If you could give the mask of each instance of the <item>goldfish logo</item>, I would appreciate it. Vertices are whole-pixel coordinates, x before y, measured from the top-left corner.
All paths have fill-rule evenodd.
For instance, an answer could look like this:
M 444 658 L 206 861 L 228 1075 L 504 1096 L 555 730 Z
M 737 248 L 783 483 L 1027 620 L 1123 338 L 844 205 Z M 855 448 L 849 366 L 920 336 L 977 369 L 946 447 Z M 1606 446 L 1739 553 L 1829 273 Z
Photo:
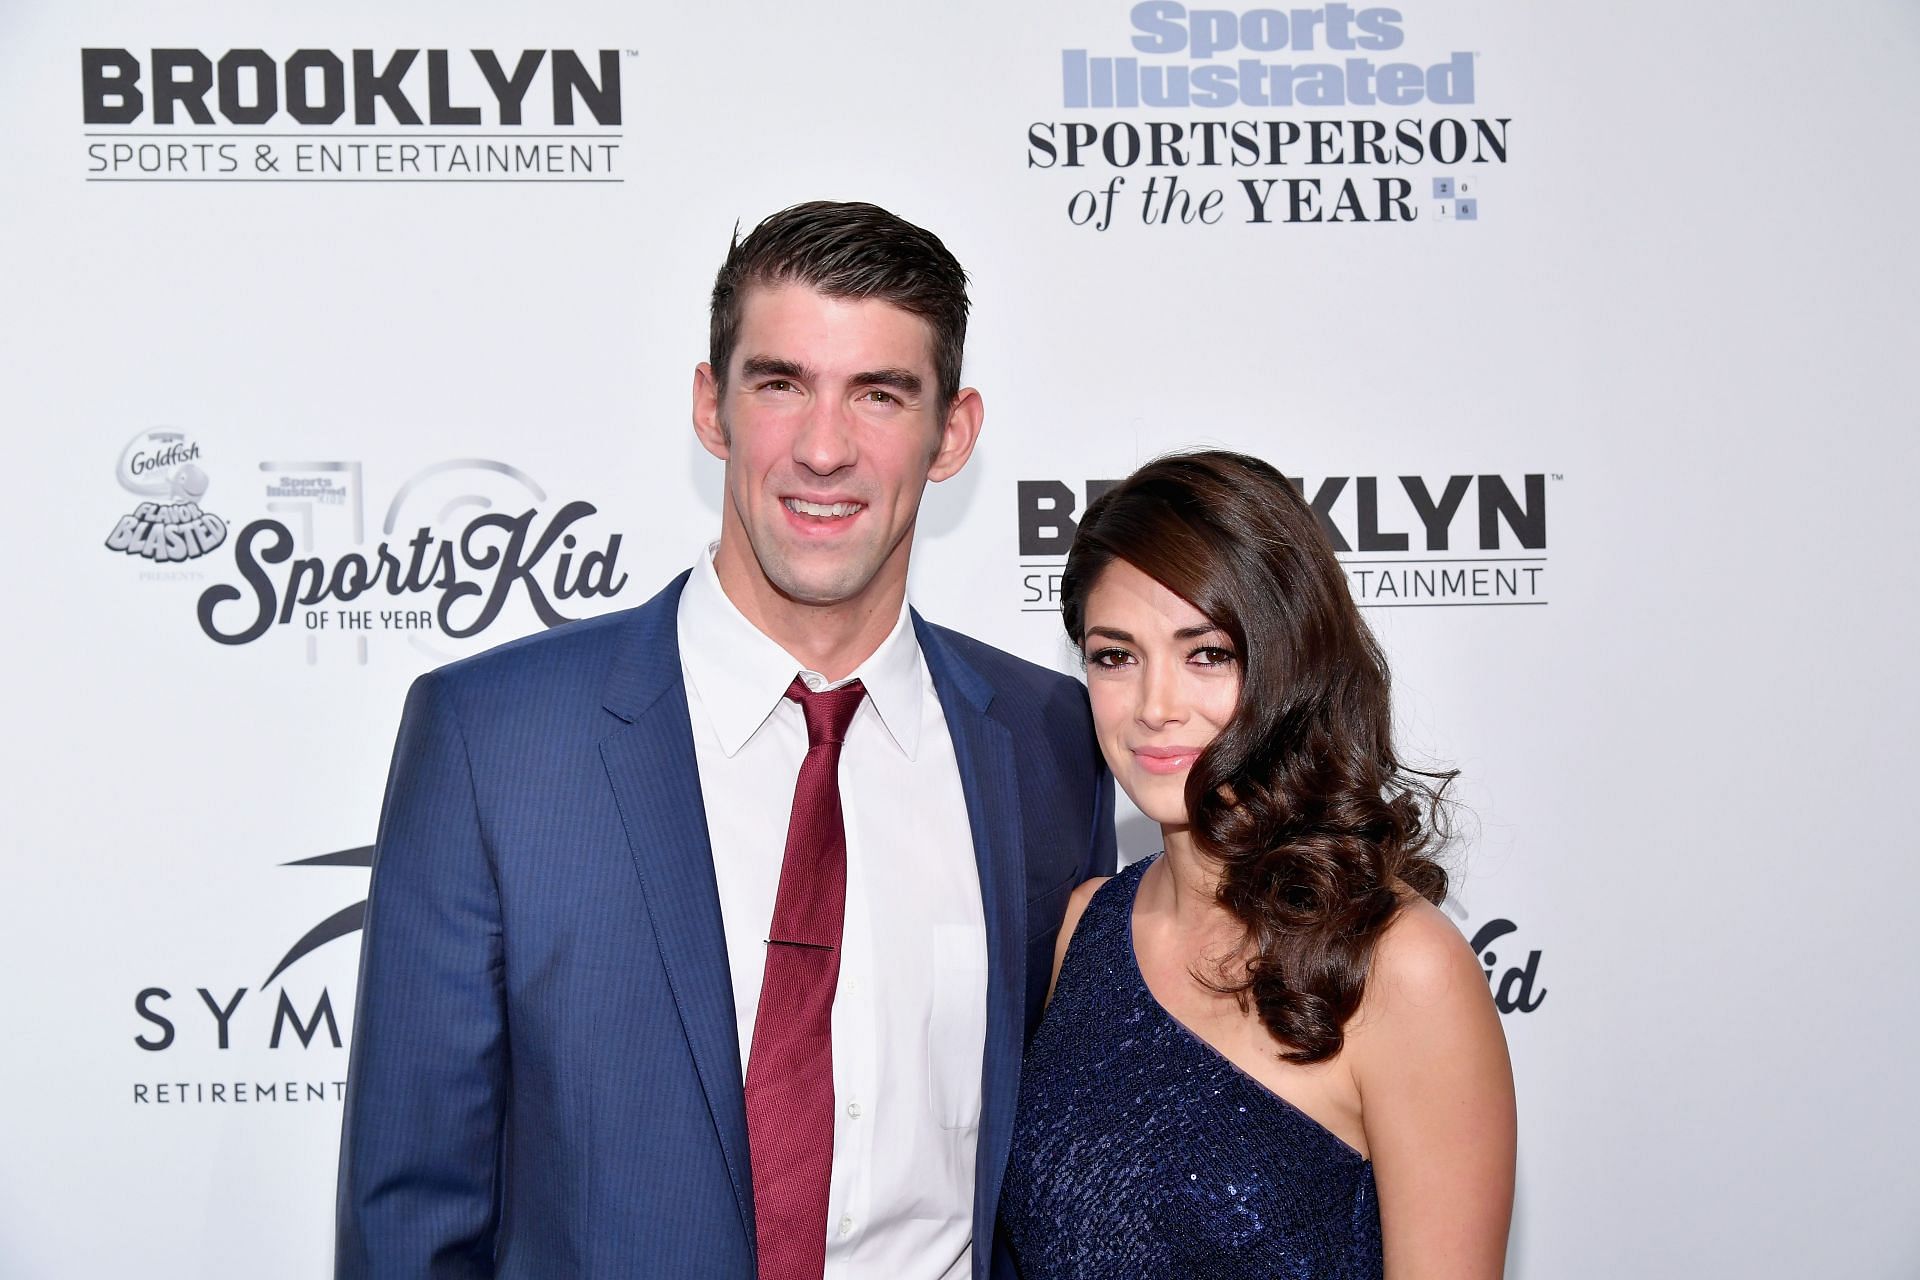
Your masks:
M 228 535 L 225 521 L 201 508 L 210 480 L 200 464 L 201 446 L 184 432 L 165 427 L 138 432 L 122 450 L 116 466 L 116 479 L 125 491 L 146 499 L 117 521 L 105 541 L 106 548 L 160 563 L 176 563 L 199 558 L 221 546 Z

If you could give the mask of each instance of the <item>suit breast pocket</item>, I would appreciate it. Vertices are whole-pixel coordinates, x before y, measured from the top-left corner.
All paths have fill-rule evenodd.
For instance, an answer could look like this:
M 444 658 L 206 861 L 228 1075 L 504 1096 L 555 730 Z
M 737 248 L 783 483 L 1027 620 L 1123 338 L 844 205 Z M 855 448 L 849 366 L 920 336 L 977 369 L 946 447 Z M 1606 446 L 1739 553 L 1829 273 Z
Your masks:
M 983 935 L 978 928 L 961 924 L 938 924 L 933 932 L 933 993 L 927 1035 L 929 1102 L 938 1123 L 946 1129 L 963 1129 L 978 1126 L 981 1107 L 981 1078 L 986 1029 L 987 965 Z

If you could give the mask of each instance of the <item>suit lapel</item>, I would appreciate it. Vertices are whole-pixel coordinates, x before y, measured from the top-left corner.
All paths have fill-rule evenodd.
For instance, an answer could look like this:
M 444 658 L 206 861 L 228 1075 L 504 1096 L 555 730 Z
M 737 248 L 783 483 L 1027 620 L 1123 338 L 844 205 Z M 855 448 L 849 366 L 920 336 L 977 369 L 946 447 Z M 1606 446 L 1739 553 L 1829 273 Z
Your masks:
M 685 574 L 640 610 L 608 677 L 605 707 L 626 722 L 601 742 L 600 753 L 617 802 L 671 991 L 723 1151 L 747 1238 L 753 1239 L 750 1165 L 737 1027 L 724 931 L 677 642 L 677 608 Z
M 1010 1144 L 1024 1043 L 1025 939 L 1025 867 L 1016 763 L 1010 730 L 987 714 L 994 690 L 916 612 L 913 621 L 952 738 L 968 812 L 980 882 L 990 964 L 974 1214 L 974 1275 L 983 1276 L 991 1258 L 997 1201 Z

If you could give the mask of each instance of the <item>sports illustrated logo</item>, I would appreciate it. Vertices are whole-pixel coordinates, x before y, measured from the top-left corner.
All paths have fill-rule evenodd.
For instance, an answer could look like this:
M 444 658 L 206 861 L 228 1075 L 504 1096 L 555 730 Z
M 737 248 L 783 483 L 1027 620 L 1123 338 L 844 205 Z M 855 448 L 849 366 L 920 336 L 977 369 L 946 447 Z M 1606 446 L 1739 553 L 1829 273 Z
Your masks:
M 1364 608 L 1548 605 L 1547 498 L 1555 473 L 1536 472 L 1510 475 L 1288 477 L 1310 504 L 1343 566 L 1355 603 Z M 1017 483 L 1017 506 L 1021 611 L 1057 613 L 1065 558 L 1077 526 L 1075 516 L 1117 483 L 1111 480 L 1083 481 L 1078 488 L 1060 480 L 1028 480 Z
M 199 1105 L 340 1103 L 344 1097 L 344 1058 L 335 1057 L 325 1068 L 315 1068 L 303 1053 L 300 1060 L 307 1079 L 292 1079 L 279 1064 L 283 1053 L 293 1051 L 345 1051 L 341 1019 L 328 988 L 320 985 L 317 998 L 298 999 L 283 984 L 268 1013 L 267 992 L 292 966 L 327 943 L 358 931 L 364 923 L 365 898 L 317 923 L 290 946 L 256 993 L 245 986 L 194 987 L 199 1003 L 177 998 L 171 986 L 152 985 L 140 989 L 131 1001 L 140 1025 L 131 1041 L 142 1053 L 157 1054 L 180 1048 L 199 1053 L 234 1054 L 241 1066 L 220 1072 L 219 1078 L 181 1079 L 136 1078 L 130 1085 L 134 1105 Z M 372 848 L 366 846 L 304 859 L 284 865 L 370 868 Z M 264 1062 L 253 1056 L 263 1051 L 274 1055 Z
M 1479 173 L 1508 164 L 1510 116 L 1479 114 L 1479 53 L 1418 47 L 1400 9 L 1329 4 L 1316 8 L 1191 9 L 1176 0 L 1144 0 L 1127 9 L 1127 26 L 1102 48 L 1068 48 L 1060 51 L 1059 105 L 1092 116 L 1032 121 L 1026 133 L 1026 168 L 1059 172 L 1068 222 L 1103 233 L 1117 224 L 1148 227 L 1220 225 L 1397 224 L 1480 221 Z
M 460 656 L 484 632 L 507 618 L 517 625 L 555 626 L 574 619 L 573 604 L 617 596 L 629 580 L 617 567 L 623 537 L 617 533 L 591 540 L 596 507 L 581 499 L 555 504 L 538 481 L 507 462 L 457 458 L 425 467 L 401 483 L 380 513 L 377 542 L 368 535 L 367 489 L 357 460 L 260 462 L 267 515 L 247 523 L 232 539 L 233 566 L 240 581 L 208 587 L 198 597 L 195 617 L 207 638 L 224 645 L 247 645 L 286 627 L 305 634 L 308 663 L 317 662 L 321 638 L 336 635 L 353 640 L 358 662 L 366 663 L 370 636 L 401 635 L 420 650 L 442 660 Z
M 225 521 L 200 507 L 209 487 L 209 477 L 201 465 L 201 445 L 185 432 L 170 427 L 138 432 L 122 450 L 115 467 L 116 480 L 125 491 L 143 499 L 127 514 L 120 517 L 104 541 L 108 549 L 167 566 L 197 559 L 220 547 L 228 535 Z
M 622 54 L 615 50 L 299 49 L 283 56 L 260 48 L 203 49 L 90 47 L 78 51 L 87 182 L 622 182 Z

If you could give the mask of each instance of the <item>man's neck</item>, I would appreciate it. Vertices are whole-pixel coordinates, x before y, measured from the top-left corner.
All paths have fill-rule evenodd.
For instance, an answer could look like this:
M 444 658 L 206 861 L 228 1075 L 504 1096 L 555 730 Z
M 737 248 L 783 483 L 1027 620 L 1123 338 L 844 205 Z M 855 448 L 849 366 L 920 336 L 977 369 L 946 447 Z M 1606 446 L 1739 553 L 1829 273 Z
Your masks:
M 904 599 L 905 581 L 886 582 L 877 577 L 859 596 L 827 605 L 812 605 L 786 597 L 752 563 L 740 564 L 724 541 L 715 556 L 715 568 L 722 590 L 743 617 L 810 670 L 833 682 L 845 679 L 875 652 L 896 626 Z

